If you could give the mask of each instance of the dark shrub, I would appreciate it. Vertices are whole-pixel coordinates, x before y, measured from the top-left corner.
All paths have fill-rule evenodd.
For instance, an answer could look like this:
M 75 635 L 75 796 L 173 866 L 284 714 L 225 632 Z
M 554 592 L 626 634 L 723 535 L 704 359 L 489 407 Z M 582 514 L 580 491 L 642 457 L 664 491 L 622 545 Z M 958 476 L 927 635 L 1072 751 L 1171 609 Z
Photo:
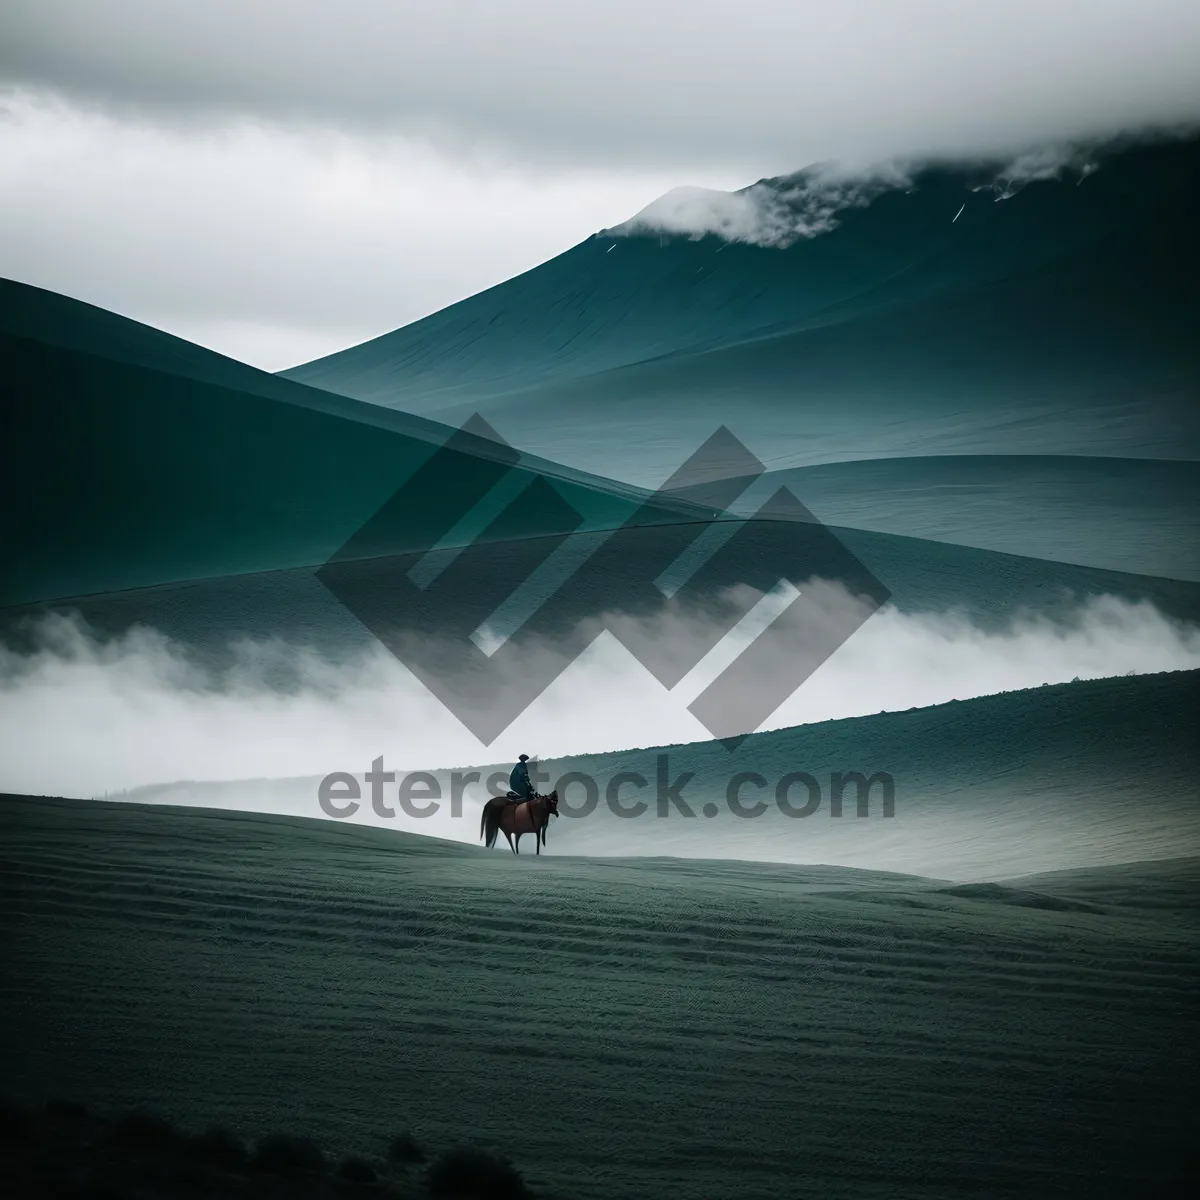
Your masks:
M 27 1146 L 35 1139 L 34 1126 L 30 1114 L 17 1106 L 6 1103 L 0 1103 L 0 1144 L 11 1146 Z
M 112 1131 L 112 1139 L 122 1145 L 146 1147 L 168 1145 L 177 1135 L 171 1123 L 161 1116 L 142 1110 L 135 1110 L 124 1114 L 116 1121 Z
M 42 1200 L 131 1200 L 127 1194 L 105 1186 L 83 1182 L 63 1182 L 55 1184 L 47 1184 L 40 1194 Z
M 505 1157 L 473 1146 L 463 1146 L 444 1152 L 427 1170 L 426 1183 L 431 1196 L 453 1197 L 457 1200 L 523 1200 L 530 1195 L 518 1172 Z
M 224 1126 L 211 1125 L 192 1140 L 192 1147 L 197 1157 L 211 1164 L 230 1169 L 241 1167 L 247 1162 L 247 1151 L 238 1136 Z
M 389 1161 L 401 1163 L 421 1163 L 425 1161 L 426 1156 L 424 1151 L 411 1134 L 403 1133 L 393 1139 L 388 1150 Z
M 203 1185 L 211 1186 L 211 1175 L 198 1164 L 172 1161 L 165 1171 L 165 1178 L 170 1184 L 182 1189 L 193 1189 Z
M 86 1118 L 88 1114 L 86 1105 L 77 1101 L 61 1098 L 55 1098 L 48 1101 L 45 1106 L 45 1111 L 49 1116 L 73 1120 L 81 1120 Z
M 365 1159 L 358 1157 L 348 1157 L 339 1164 L 337 1173 L 340 1178 L 348 1182 L 358 1184 L 367 1184 L 375 1182 L 377 1178 L 377 1173 L 374 1167 Z
M 254 1165 L 264 1171 L 281 1174 L 304 1173 L 323 1173 L 328 1167 L 323 1153 L 313 1138 L 274 1133 L 261 1139 L 256 1146 Z

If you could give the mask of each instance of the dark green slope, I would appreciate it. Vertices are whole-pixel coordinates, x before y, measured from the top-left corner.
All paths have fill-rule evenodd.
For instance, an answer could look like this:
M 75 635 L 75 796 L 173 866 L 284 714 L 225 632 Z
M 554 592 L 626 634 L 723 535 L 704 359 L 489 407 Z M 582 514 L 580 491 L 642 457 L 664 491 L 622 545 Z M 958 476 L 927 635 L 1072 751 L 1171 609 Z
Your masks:
M 314 388 L 292 386 L 286 380 L 137 321 L 71 297 L 8 279 L 0 279 L 0 332 L 13 346 L 5 356 L 27 343 L 88 355 L 261 397 L 275 399 L 364 422 L 439 444 L 446 436 L 445 425 L 418 417 L 388 411 Z M 19 382 L 11 377 L 5 379 L 6 390 Z
M 1005 277 L 928 289 L 799 322 L 771 333 L 696 351 L 675 353 L 498 395 L 486 404 L 469 398 L 505 435 L 539 451 L 634 479 L 656 467 L 641 446 L 653 444 L 668 463 L 721 418 L 771 466 L 783 467 L 861 458 L 940 454 L 1007 454 L 1110 455 L 1200 460 L 1200 253 L 1190 220 L 1131 213 L 1129 231 L 1114 226 L 1109 237 L 1030 266 L 1016 255 Z M 455 420 L 464 409 L 461 404 L 438 409 L 443 420 Z M 422 412 L 409 392 L 389 401 Z M 1179 195 L 1192 208 L 1200 198 L 1200 185 Z M 1018 204 L 1024 192 L 995 207 Z M 1101 179 L 1103 168 L 1078 190 Z
M 759 510 L 780 487 L 797 496 L 826 524 L 943 542 L 1119 572 L 1200 582 L 1200 463 L 1116 457 L 1036 455 L 955 455 L 945 454 L 844 461 L 763 473 L 757 480 L 745 479 L 746 490 L 731 509 L 747 516 Z
M 931 388 L 934 400 L 950 394 L 976 401 L 1018 400 L 1013 387 L 1018 381 L 1031 390 L 1024 403 L 1034 406 L 1064 392 L 1091 401 L 1139 382 L 1159 393 L 1200 379 L 1200 355 L 1193 337 L 1200 304 L 1200 281 L 1191 271 L 1200 264 L 1196 236 L 1165 224 L 1131 232 L 1130 242 L 1060 251 L 1034 267 L 1015 260 L 1001 277 L 973 280 L 969 286 L 925 287 L 817 315 L 790 328 L 773 330 L 730 344 L 658 357 L 554 389 L 538 388 L 536 401 L 604 394 L 646 397 L 764 394 L 781 403 L 792 419 L 803 419 L 807 401 L 829 396 L 876 403 L 880 411 L 919 409 Z M 507 401 L 511 405 L 536 403 L 532 394 Z M 1200 197 L 1200 185 L 1187 198 Z
M 1198 241 L 1192 215 L 1200 188 L 1200 140 L 1115 150 L 1093 175 L 1030 183 L 1005 200 L 977 186 L 988 174 L 981 168 L 935 168 L 919 173 L 912 188 L 887 191 L 865 208 L 845 211 L 838 229 L 780 250 L 725 243 L 717 238 L 597 235 L 536 269 L 391 334 L 285 372 L 291 378 L 421 413 L 536 391 L 563 403 L 576 396 L 571 383 L 658 359 L 647 377 L 620 373 L 599 386 L 618 396 L 666 399 L 704 383 L 754 392 L 783 389 L 773 400 L 794 400 L 815 385 L 860 389 L 869 383 L 891 396 L 932 375 L 948 384 L 999 370 L 992 384 L 1046 385 L 1108 377 L 1110 384 L 1182 379 L 1192 387 L 1200 358 L 1191 336 L 1200 292 Z M 701 353 L 741 345 L 733 357 Z M 922 377 L 892 379 L 891 374 L 919 369 Z
M 50 293 L 6 281 L 0 288 L 0 546 L 5 565 L 0 603 L 6 605 L 243 573 L 318 565 L 341 546 L 455 432 L 446 426 L 282 380 L 116 316 Z M 486 492 L 514 466 L 524 482 L 536 484 L 518 513 L 521 536 L 543 534 L 560 526 L 566 500 L 582 518 L 582 528 L 607 528 L 628 518 L 644 494 L 506 450 L 484 437 L 466 437 L 407 502 L 376 529 L 370 552 L 396 553 L 433 544 L 444 532 L 446 512 Z M 655 506 L 645 520 L 693 519 L 683 501 Z

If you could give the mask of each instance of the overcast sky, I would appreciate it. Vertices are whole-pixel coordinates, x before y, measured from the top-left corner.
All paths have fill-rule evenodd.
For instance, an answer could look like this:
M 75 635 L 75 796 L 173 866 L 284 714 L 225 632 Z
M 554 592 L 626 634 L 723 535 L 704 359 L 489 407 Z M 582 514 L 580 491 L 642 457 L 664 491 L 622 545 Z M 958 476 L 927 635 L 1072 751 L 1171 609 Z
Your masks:
M 618 224 L 677 184 L 730 190 L 823 159 L 873 163 L 899 155 L 1015 153 L 1027 145 L 1200 119 L 1200 0 L 605 0 L 3 0 L 0 4 L 0 273 L 98 303 L 268 368 L 279 369 L 396 327 L 528 268 L 608 225 Z

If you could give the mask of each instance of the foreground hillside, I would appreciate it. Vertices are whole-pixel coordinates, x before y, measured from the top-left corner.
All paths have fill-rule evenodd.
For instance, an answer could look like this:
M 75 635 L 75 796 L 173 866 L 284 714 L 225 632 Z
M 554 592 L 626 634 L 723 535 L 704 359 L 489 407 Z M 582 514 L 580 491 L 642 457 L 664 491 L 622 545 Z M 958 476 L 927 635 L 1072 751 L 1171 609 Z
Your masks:
M 516 857 L 375 829 L 280 817 L 9 796 L 0 801 L 7 965 L 0 987 L 0 1072 L 19 1103 L 71 1094 L 107 1111 L 148 1104 L 183 1125 L 222 1121 L 249 1138 L 280 1127 L 369 1155 L 401 1125 L 434 1146 L 470 1139 L 508 1150 L 535 1189 L 575 1197 L 962 1197 L 986 1194 L 1121 1196 L 1163 1194 L 1189 1178 L 1196 1022 L 1196 859 L 973 887 L 878 872 L 679 860 L 625 861 Z

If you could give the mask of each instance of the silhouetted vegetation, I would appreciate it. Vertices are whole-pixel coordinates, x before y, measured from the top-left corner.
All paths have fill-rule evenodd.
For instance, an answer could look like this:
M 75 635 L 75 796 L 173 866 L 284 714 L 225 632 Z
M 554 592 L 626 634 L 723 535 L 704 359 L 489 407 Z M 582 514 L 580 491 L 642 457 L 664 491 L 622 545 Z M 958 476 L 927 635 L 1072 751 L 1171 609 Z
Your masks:
M 165 1147 L 177 1138 L 177 1134 L 172 1124 L 161 1116 L 142 1110 L 135 1110 L 123 1114 L 115 1123 L 112 1130 L 112 1140 L 118 1144 L 129 1146 L 154 1147 Z
M 105 1186 L 97 1186 L 86 1183 L 63 1182 L 38 1200 L 133 1200 L 126 1192 Z
M 389 1161 L 406 1164 L 423 1163 L 427 1157 L 424 1150 L 410 1133 L 405 1132 L 395 1137 L 390 1144 L 388 1150 Z
M 358 1194 L 386 1200 L 532 1200 L 532 1194 L 513 1164 L 502 1155 L 467 1144 L 432 1156 L 406 1131 L 386 1144 L 386 1160 L 351 1154 L 329 1159 L 314 1138 L 277 1132 L 262 1137 L 251 1148 L 229 1127 L 213 1124 L 197 1134 L 180 1129 L 158 1114 L 139 1107 L 112 1118 L 92 1114 L 79 1102 L 59 1099 L 46 1104 L 42 1112 L 31 1112 L 16 1104 L 0 1104 L 0 1177 L 5 1180 L 5 1195 L 22 1200 L 207 1200 L 215 1195 L 235 1200 L 336 1200 Z M 419 1174 L 410 1170 L 415 1162 L 428 1164 Z
M 456 1200 L 524 1200 L 529 1193 L 518 1171 L 505 1156 L 470 1145 L 457 1147 L 442 1154 L 431 1165 L 425 1178 L 431 1197 L 452 1197 Z
M 245 1165 L 249 1157 L 247 1150 L 239 1137 L 224 1126 L 211 1125 L 192 1140 L 192 1148 L 196 1158 L 227 1169 L 236 1169 Z
M 375 1182 L 378 1177 L 378 1173 L 373 1165 L 363 1158 L 352 1156 L 342 1160 L 337 1171 L 339 1178 L 352 1183 L 367 1184 Z
M 64 1098 L 53 1098 L 48 1100 L 45 1107 L 46 1113 L 50 1116 L 57 1118 L 75 1120 L 82 1120 L 87 1118 L 88 1112 L 86 1105 L 78 1101 Z
M 34 1135 L 34 1125 L 30 1114 L 12 1104 L 0 1104 L 0 1145 L 19 1145 Z
M 304 1173 L 321 1174 L 327 1170 L 327 1163 L 323 1152 L 311 1137 L 275 1133 L 266 1136 L 257 1143 L 252 1165 L 261 1170 L 278 1174 L 289 1174 Z

